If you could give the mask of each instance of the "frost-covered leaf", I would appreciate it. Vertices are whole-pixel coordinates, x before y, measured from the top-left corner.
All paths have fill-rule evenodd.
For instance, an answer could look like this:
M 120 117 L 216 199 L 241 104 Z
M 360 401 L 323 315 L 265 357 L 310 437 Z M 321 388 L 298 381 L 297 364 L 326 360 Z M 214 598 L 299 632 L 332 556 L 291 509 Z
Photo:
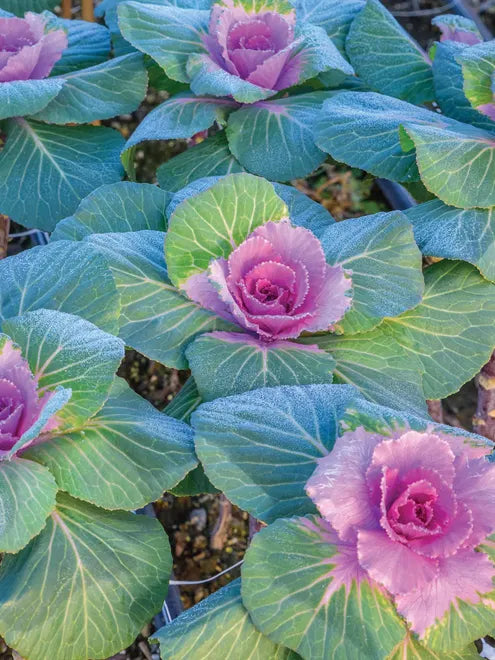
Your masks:
M 59 220 L 69 215 L 75 210 L 81 199 L 101 185 L 122 179 L 123 169 L 119 159 L 124 140 L 119 133 L 111 128 L 88 126 L 61 127 L 17 118 L 5 122 L 6 143 L 0 154 L 0 209 L 21 225 L 52 231 Z
M 165 213 L 170 197 L 166 192 L 150 184 L 140 184 L 126 181 L 102 186 L 83 199 L 73 216 L 60 221 L 51 236 L 51 242 L 62 240 L 78 241 L 91 234 L 137 231 L 146 229 L 162 231 L 166 230 L 167 223 Z
M 435 98 L 443 112 L 450 117 L 485 130 L 495 130 L 495 122 L 474 109 L 465 95 L 463 87 L 464 82 L 461 65 L 457 62 L 456 58 L 464 49 L 466 45 L 451 41 L 437 43 L 433 63 L 433 71 L 435 91 Z
M 45 525 L 47 516 L 55 508 L 55 499 L 57 488 L 54 478 L 46 468 L 33 462 L 18 457 L 13 460 L 0 462 L 0 552 L 17 552 L 42 530 Z
M 482 111 L 485 104 L 491 105 L 495 103 L 494 79 L 495 71 L 495 40 L 481 43 L 465 49 L 457 55 L 457 61 L 461 64 L 464 83 L 464 92 L 473 107 Z
M 416 157 L 421 179 L 427 189 L 447 204 L 464 208 L 480 207 L 487 208 L 495 205 L 495 134 L 452 120 L 445 126 L 418 124 L 412 119 L 404 121 L 404 127 L 416 151 Z
M 494 326 L 495 322 L 495 285 L 482 277 L 476 268 L 464 262 L 454 261 L 443 261 L 430 266 L 425 272 L 425 292 L 422 303 L 412 310 L 384 322 L 383 329 L 392 335 L 408 353 L 411 364 L 416 360 L 423 372 L 423 386 L 426 399 L 441 399 L 455 392 L 467 381 L 475 375 L 488 360 L 495 346 Z
M 169 160 L 159 167 L 156 174 L 160 187 L 168 191 L 175 192 L 198 179 L 211 176 L 219 176 L 242 172 L 244 168 L 235 158 L 230 151 L 225 133 L 222 131 Z
M 477 267 L 485 278 L 495 282 L 495 211 L 493 207 L 488 209 L 464 209 L 448 206 L 439 200 L 433 200 L 428 202 L 415 206 L 405 212 L 413 226 L 415 238 L 421 250 L 425 255 L 466 261 Z
M 64 80 L 58 79 L 46 79 L 42 80 L 23 80 L 8 82 L 2 82 L 0 86 L 0 120 L 12 117 L 33 114 L 41 110 L 53 100 L 60 92 L 64 84 Z
M 2 0 L 2 9 L 18 16 L 23 17 L 25 13 L 29 11 L 39 13 L 43 11 L 43 10 L 52 9 L 59 4 L 59 0 Z
M 206 401 L 263 387 L 270 387 L 280 385 L 300 385 L 316 383 L 331 383 L 335 362 L 331 356 L 314 346 L 305 346 L 287 341 L 276 342 L 269 344 L 260 341 L 251 336 L 240 333 L 230 333 L 220 332 L 204 334 L 193 341 L 186 350 L 186 356 L 202 399 Z
M 61 59 L 57 61 L 50 75 L 55 76 L 66 74 L 87 67 L 91 67 L 106 61 L 109 56 L 111 44 L 109 30 L 104 26 L 97 23 L 74 19 L 61 19 L 46 11 L 45 15 L 48 19 L 48 25 L 57 28 L 61 27 L 66 30 L 68 39 L 68 48 L 63 51 Z
M 55 477 L 59 487 L 73 496 L 107 509 L 136 509 L 159 498 L 163 492 L 175 486 L 198 462 L 194 454 L 191 430 L 185 423 L 175 420 L 156 410 L 153 406 L 131 390 L 124 380 L 116 379 L 105 404 L 89 424 L 67 433 L 58 434 L 27 451 L 25 456 L 45 465 Z
M 216 122 L 220 125 L 224 124 L 229 113 L 237 107 L 236 103 L 231 100 L 206 97 L 199 97 L 187 92 L 183 92 L 165 101 L 150 112 L 138 126 L 126 144 L 127 149 L 145 140 L 157 140 L 177 138 L 188 138 L 199 132 L 209 128 Z
M 329 352 L 336 361 L 334 372 L 334 382 L 346 383 L 354 386 L 370 401 L 400 410 L 408 410 L 420 415 L 425 414 L 426 408 L 422 380 L 422 370 L 415 360 L 411 360 L 407 350 L 385 332 L 382 324 L 375 329 L 368 332 L 341 336 L 329 334 L 298 340 L 304 343 L 315 343 L 321 348 Z
M 308 175 L 325 160 L 326 154 L 315 145 L 313 132 L 315 124 L 320 115 L 322 103 L 329 96 L 328 92 L 317 92 L 269 101 L 261 101 L 252 105 L 246 105 L 229 116 L 227 127 L 227 133 L 230 149 L 241 165 L 249 171 L 272 180 L 283 181 Z
M 60 493 L 56 510 L 52 513 L 44 530 L 18 554 L 5 556 L 0 566 L 0 634 L 26 658 L 44 657 L 53 660 L 78 660 L 82 658 L 107 658 L 132 643 L 142 628 L 160 608 L 166 595 L 172 560 L 167 536 L 157 520 L 127 512 L 107 512 Z
M 32 372 L 38 380 L 40 394 L 53 390 L 59 386 L 72 390 L 70 401 L 56 414 L 62 425 L 58 428 L 72 428 L 82 425 L 102 407 L 107 398 L 114 379 L 114 375 L 124 355 L 124 347 L 122 341 L 106 333 L 87 321 L 73 315 L 51 310 L 42 309 L 2 322 L 2 331 L 21 347 L 23 356 L 27 359 Z
M 310 516 L 303 518 L 281 519 L 256 534 L 247 552 L 242 572 L 242 599 L 256 627 L 275 641 L 287 645 L 306 658 L 357 658 L 368 660 L 386 657 L 405 635 L 405 627 L 391 601 L 376 584 L 364 578 L 359 581 L 356 577 L 356 560 L 349 551 L 339 551 L 336 545 L 336 535 L 328 530 L 321 518 Z
M 62 90 L 53 100 L 34 116 L 35 119 L 55 124 L 80 123 L 87 123 L 97 120 L 108 119 L 118 115 L 132 112 L 137 108 L 145 96 L 148 80 L 141 53 L 134 53 L 115 58 L 85 69 L 71 72 L 52 80 L 61 80 L 63 84 Z
M 137 49 L 149 55 L 163 67 L 170 78 L 187 83 L 190 78 L 186 71 L 186 64 L 190 54 L 206 52 L 200 36 L 208 30 L 209 11 L 204 10 L 152 4 L 142 4 L 138 2 L 126 2 L 118 6 L 119 25 L 123 36 L 128 41 Z
M 433 79 L 430 59 L 415 41 L 399 24 L 386 8 L 377 0 L 368 0 L 365 7 L 351 24 L 345 47 L 350 60 L 358 76 L 364 80 L 370 87 L 385 94 L 419 104 L 434 99 Z
M 212 657 L 225 658 L 229 657 L 248 658 L 252 660 L 294 660 L 297 656 L 288 649 L 274 643 L 255 628 L 241 600 L 241 582 L 238 578 L 188 610 L 153 634 L 152 640 L 159 642 L 162 648 L 162 657 L 172 657 L 176 660 L 187 660 L 193 657 L 203 658 Z
M 284 202 L 276 195 L 273 187 L 269 182 L 249 174 L 240 173 L 224 178 L 207 190 L 183 202 L 174 212 L 170 219 L 165 249 L 169 277 L 180 289 L 189 277 L 207 269 L 211 259 L 228 256 L 235 245 L 239 245 L 254 229 L 270 220 L 276 222 L 287 216 L 288 211 Z
M 0 299 L 0 320 L 18 316 L 37 309 L 46 308 L 74 314 L 84 318 L 106 331 L 114 334 L 118 334 L 120 309 L 120 298 L 112 276 L 108 269 L 106 262 L 95 250 L 66 241 L 60 241 L 21 252 L 0 261 L 0 278 L 3 290 Z
M 350 26 L 357 14 L 365 4 L 363 0 L 347 0 L 344 3 L 339 0 L 292 0 L 298 21 L 311 23 L 323 27 L 327 33 L 340 51 L 345 55 L 345 40 Z
M 339 264 L 352 273 L 352 306 L 338 326 L 345 333 L 363 332 L 375 326 L 385 317 L 393 317 L 415 306 L 421 301 L 424 285 L 421 254 L 415 242 L 411 225 L 402 212 L 396 211 L 388 213 L 381 213 L 337 223 L 328 228 L 320 239 L 328 262 L 332 265 Z
M 304 490 L 306 482 L 316 467 L 317 460 L 332 450 L 336 437 L 338 420 L 349 404 L 358 394 L 354 388 L 334 385 L 308 385 L 301 386 L 265 388 L 202 404 L 192 415 L 192 422 L 195 433 L 196 450 L 208 477 L 232 502 L 264 522 L 270 522 L 281 516 L 314 512 L 314 506 Z
M 185 347 L 198 334 L 214 330 L 236 329 L 231 325 L 184 297 L 169 280 L 163 250 L 165 234 L 157 231 L 141 231 L 135 232 L 91 235 L 84 240 L 94 247 L 104 256 L 113 275 L 121 298 L 122 308 L 120 334 L 125 343 L 152 359 L 179 369 L 187 368 L 184 352 Z

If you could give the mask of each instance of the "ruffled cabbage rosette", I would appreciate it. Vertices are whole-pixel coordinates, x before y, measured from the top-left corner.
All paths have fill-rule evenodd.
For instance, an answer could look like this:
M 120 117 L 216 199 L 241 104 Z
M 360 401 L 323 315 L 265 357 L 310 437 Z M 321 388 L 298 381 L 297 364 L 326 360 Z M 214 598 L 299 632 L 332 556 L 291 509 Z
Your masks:
M 179 618 L 171 629 L 163 628 L 157 635 L 164 647 L 178 652 L 194 643 L 200 625 L 203 632 L 215 627 L 217 639 L 224 634 L 222 653 L 236 647 L 234 635 L 229 635 L 229 612 L 240 619 L 242 607 L 249 613 L 252 636 L 246 635 L 246 654 L 264 640 L 292 649 L 304 658 L 336 656 L 341 648 L 359 658 L 477 657 L 473 641 L 492 631 L 495 620 L 495 542 L 494 530 L 495 466 L 490 460 L 493 444 L 479 436 L 366 402 L 349 386 L 317 385 L 263 389 L 202 404 L 192 417 L 197 452 L 210 479 L 233 502 L 268 526 L 254 536 L 242 567 L 241 580 L 216 595 L 215 602 L 204 601 L 198 609 L 198 625 Z
M 424 288 L 421 260 L 409 223 L 399 211 L 336 223 L 327 211 L 294 189 L 244 173 L 196 182 L 172 197 L 145 184 L 122 183 L 102 188 L 89 197 L 76 214 L 60 223 L 52 236 L 51 250 L 64 252 L 74 240 L 79 242 L 81 251 L 98 251 L 110 270 L 122 300 L 119 335 L 131 347 L 167 366 L 192 370 L 196 391 L 195 399 L 211 399 L 266 385 L 331 382 L 334 370 L 339 378 L 357 379 L 367 395 L 423 412 L 425 404 L 420 371 L 389 335 L 384 342 L 373 334 L 386 317 L 394 317 L 420 304 Z M 358 369 L 352 362 L 360 348 L 373 362 Z M 373 347 L 382 345 L 398 358 L 372 357 Z M 168 231 L 163 231 L 166 221 L 158 210 L 160 203 L 168 215 Z M 133 213 L 138 203 L 147 210 L 139 218 Z M 109 212 L 108 199 L 113 199 L 119 212 Z
M 83 319 L 60 311 L 41 309 L 2 321 L 0 331 L 0 553 L 5 553 L 0 566 L 0 635 L 25 658 L 36 657 L 40 646 L 53 658 L 66 657 L 70 646 L 72 657 L 106 657 L 130 643 L 149 618 L 159 609 L 165 595 L 171 567 L 171 556 L 167 538 L 158 522 L 131 512 L 160 496 L 163 490 L 178 482 L 195 464 L 190 427 L 160 413 L 137 395 L 115 374 L 124 354 L 124 342 Z
M 51 231 L 58 220 L 73 212 L 81 199 L 99 185 L 120 180 L 124 172 L 118 158 L 123 143 L 120 135 L 113 129 L 83 125 L 135 110 L 146 93 L 147 77 L 142 55 L 136 52 L 110 60 L 110 35 L 106 27 L 77 20 L 64 20 L 47 11 L 42 13 L 26 12 L 24 16 L 15 16 L 0 9 L 0 116 L 3 148 L 0 153 L 0 210 L 22 225 Z M 23 181 L 22 196 L 19 192 L 19 181 Z
M 123 36 L 131 45 L 153 58 L 172 80 L 178 81 L 190 89 L 170 98 L 147 115 L 126 144 L 126 150 L 145 140 L 189 138 L 215 125 L 226 129 L 228 146 L 239 167 L 274 180 L 283 181 L 308 174 L 324 160 L 324 154 L 313 144 L 312 127 L 327 93 L 320 91 L 325 87 L 318 77 L 324 74 L 334 74 L 336 84 L 353 73 L 352 67 L 341 53 L 328 33 L 336 37 L 340 47 L 351 16 L 358 10 L 358 3 L 346 12 L 338 10 L 327 23 L 315 24 L 319 19 L 301 2 L 295 7 L 286 0 L 255 2 L 248 0 L 220 0 L 216 2 L 189 2 L 185 0 L 171 7 L 137 2 L 124 2 L 117 5 L 118 25 Z

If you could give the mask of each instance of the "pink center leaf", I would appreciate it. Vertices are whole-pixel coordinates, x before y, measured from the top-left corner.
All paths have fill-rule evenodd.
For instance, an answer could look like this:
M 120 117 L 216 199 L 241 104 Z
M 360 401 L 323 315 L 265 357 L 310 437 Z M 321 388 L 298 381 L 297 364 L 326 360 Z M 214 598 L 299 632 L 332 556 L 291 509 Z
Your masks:
M 310 231 L 300 227 L 293 227 L 287 220 L 278 223 L 269 222 L 259 227 L 225 259 L 218 259 L 211 262 L 208 271 L 192 277 L 186 282 L 185 291 L 190 298 L 205 307 L 256 335 L 262 340 L 269 342 L 281 339 L 297 338 L 301 333 L 331 330 L 336 322 L 340 320 L 351 305 L 351 299 L 347 294 L 351 286 L 351 280 L 341 266 L 332 267 L 327 264 L 320 242 Z
M 56 63 L 61 57 L 68 44 L 66 32 L 62 29 L 46 31 L 45 27 L 46 19 L 41 15 L 28 12 L 24 18 L 11 17 L 5 18 L 0 18 L 0 83 L 5 82 L 42 79 L 48 76 Z
M 38 420 L 45 406 L 51 397 L 52 393 L 39 394 L 37 380 L 32 373 L 26 360 L 22 357 L 20 349 L 10 340 L 5 338 L 0 350 L 0 456 L 9 452 L 25 432 L 29 430 Z M 58 422 L 53 416 L 44 426 L 42 431 L 47 432 L 56 428 Z
M 495 466 L 484 458 L 489 448 L 474 447 L 469 438 L 455 437 L 443 432 L 395 431 L 389 439 L 360 429 L 347 432 L 338 438 L 331 453 L 321 459 L 305 488 L 323 517 L 345 543 L 354 543 L 360 568 L 373 580 L 386 589 L 415 632 L 421 635 L 447 613 L 457 598 L 475 603 L 492 588 L 495 569 L 487 557 L 476 552 L 476 546 L 495 531 Z

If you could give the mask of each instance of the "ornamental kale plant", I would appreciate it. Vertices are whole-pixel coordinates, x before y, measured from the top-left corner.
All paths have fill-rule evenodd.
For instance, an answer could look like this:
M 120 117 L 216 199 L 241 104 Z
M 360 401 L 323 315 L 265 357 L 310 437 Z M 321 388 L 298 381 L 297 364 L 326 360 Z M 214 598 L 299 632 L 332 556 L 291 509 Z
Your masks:
M 495 198 L 493 80 L 495 72 L 495 40 L 484 42 L 472 21 L 454 16 L 437 17 L 434 22 L 441 32 L 440 38 L 427 55 L 398 25 L 395 20 L 377 0 L 369 0 L 351 24 L 346 41 L 346 52 L 357 74 L 371 91 L 344 91 L 325 101 L 315 132 L 317 145 L 338 160 L 385 178 L 423 188 L 422 199 L 432 199 L 406 212 L 414 227 L 416 240 L 424 254 L 451 259 L 461 258 L 477 266 L 486 278 L 493 279 L 493 241 L 495 236 L 492 214 Z
M 474 267 L 464 261 L 443 261 L 422 270 L 421 257 L 409 222 L 402 212 L 382 213 L 336 223 L 327 211 L 290 187 L 271 183 L 242 172 L 221 179 L 202 179 L 173 195 L 150 185 L 126 182 L 102 187 L 82 202 L 75 214 L 59 223 L 47 248 L 31 251 L 29 280 L 34 281 L 48 261 L 61 265 L 73 249 L 86 277 L 104 273 L 109 295 L 120 297 L 121 310 L 110 330 L 142 354 L 172 368 L 191 369 L 194 381 L 184 394 L 186 411 L 191 401 L 208 400 L 264 386 L 337 382 L 354 384 L 369 400 L 425 414 L 425 399 L 444 398 L 476 374 L 494 349 L 495 289 Z M 0 265 L 0 276 L 14 283 L 23 271 L 23 259 L 14 256 Z M 95 313 L 74 297 L 64 300 L 62 310 L 85 315 Z
M 242 568 L 242 577 L 156 633 L 163 649 L 178 657 L 202 657 L 214 649 L 222 658 L 240 647 L 246 658 L 260 646 L 269 657 L 290 657 L 289 648 L 304 658 L 331 657 L 388 658 L 478 657 L 472 642 L 492 628 L 495 621 L 493 581 L 495 573 L 494 530 L 495 467 L 487 458 L 494 448 L 486 439 L 419 417 L 368 403 L 350 386 L 312 385 L 301 387 L 266 388 L 202 404 L 192 417 L 196 450 L 210 479 L 230 500 L 268 525 L 253 537 Z
M 115 182 L 122 178 L 123 170 L 119 157 L 124 142 L 119 133 L 111 128 L 87 125 L 92 122 L 135 110 L 145 95 L 147 84 L 147 75 L 141 54 L 133 53 L 110 59 L 110 35 L 106 27 L 77 20 L 62 20 L 47 11 L 39 14 L 27 11 L 24 17 L 14 16 L 0 7 L 0 211 L 22 225 L 52 231 L 58 220 L 73 212 L 82 198 L 103 183 Z
M 344 6 L 332 0 L 322 3 L 317 12 L 307 0 L 298 0 L 294 5 L 286 0 L 269 0 L 262 2 L 251 0 L 182 0 L 165 5 L 136 2 L 105 2 L 106 21 L 122 45 L 122 37 L 131 45 L 151 57 L 170 79 L 182 84 L 182 91 L 168 99 L 145 117 L 126 145 L 127 150 L 145 140 L 188 138 L 216 124 L 227 131 L 209 139 L 202 150 L 213 151 L 221 145 L 232 165 L 227 170 L 217 162 L 210 168 L 200 165 L 196 177 L 246 170 L 279 181 L 307 175 L 325 159 L 325 154 L 314 145 L 312 126 L 327 95 L 326 87 L 341 83 L 353 73 L 353 68 L 339 51 L 350 20 L 362 4 L 353 1 Z M 177 92 L 177 84 L 169 85 L 164 85 Z
M 155 410 L 114 374 L 124 354 L 123 342 L 81 318 L 58 311 L 41 309 L 2 321 L 0 331 L 0 552 L 5 553 L 0 564 L 0 635 L 27 659 L 107 657 L 133 641 L 145 623 L 159 610 L 166 593 L 172 562 L 167 536 L 157 521 L 131 512 L 162 495 L 163 490 L 174 486 L 195 464 L 190 427 Z

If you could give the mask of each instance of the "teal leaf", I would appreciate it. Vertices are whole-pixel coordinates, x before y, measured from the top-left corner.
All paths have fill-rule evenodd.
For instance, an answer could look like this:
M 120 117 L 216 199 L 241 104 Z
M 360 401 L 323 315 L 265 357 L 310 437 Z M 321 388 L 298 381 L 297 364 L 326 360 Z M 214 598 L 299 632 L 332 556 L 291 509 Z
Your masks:
M 164 410 L 165 414 L 176 419 L 189 423 L 191 414 L 195 410 L 202 400 L 193 377 L 190 376 L 179 392 L 168 404 Z
M 495 130 L 495 122 L 473 108 L 464 93 L 463 85 L 464 83 L 461 65 L 456 60 L 456 56 L 462 52 L 466 45 L 451 41 L 437 43 L 433 63 L 433 71 L 435 91 L 435 98 L 443 113 L 455 119 L 485 130 Z
M 491 281 L 495 281 L 495 212 L 494 208 L 486 209 L 462 209 L 448 206 L 439 200 L 434 200 L 412 207 L 405 212 L 413 226 L 416 241 L 421 250 L 425 255 L 469 262 L 478 268 L 483 276 Z
M 169 227 L 165 247 L 166 260 L 170 279 L 179 289 L 183 287 L 188 278 L 207 269 L 211 260 L 229 256 L 234 246 L 239 245 L 259 226 L 269 221 L 277 222 L 287 216 L 288 210 L 285 204 L 276 194 L 272 185 L 267 181 L 249 174 L 240 173 L 232 175 L 221 180 L 207 190 L 183 202 L 174 212 L 169 221 Z
M 352 306 L 338 326 L 345 333 L 363 332 L 377 326 L 384 317 L 393 317 L 415 306 L 421 302 L 424 285 L 421 254 L 415 242 L 411 225 L 404 214 L 398 211 L 387 213 L 381 213 L 337 223 L 328 228 L 321 238 L 322 246 L 329 264 L 334 265 L 339 264 L 352 273 Z
M 4 289 L 0 301 L 0 320 L 18 316 L 37 309 L 46 308 L 74 314 L 84 318 L 106 331 L 114 334 L 118 333 L 120 309 L 120 299 L 112 275 L 109 271 L 105 260 L 96 251 L 69 241 L 60 241 L 21 252 L 0 261 L 0 280 Z
M 292 0 L 298 21 L 311 23 L 322 27 L 340 51 L 345 55 L 345 39 L 349 30 L 350 25 L 358 13 L 364 5 L 363 0 L 347 0 L 344 3 L 339 0 Z
M 421 179 L 426 188 L 447 204 L 464 208 L 479 207 L 486 208 L 495 205 L 495 135 L 453 120 L 446 127 L 416 124 L 412 118 L 404 122 L 404 127 L 416 150 L 416 157 Z
M 324 102 L 322 112 L 315 128 L 315 141 L 318 147 L 328 153 L 336 160 L 365 170 L 375 175 L 397 181 L 418 181 L 419 175 L 416 164 L 414 151 L 404 152 L 399 141 L 399 126 L 407 121 L 439 123 L 443 120 L 438 114 L 394 98 L 374 93 L 360 92 L 342 92 Z
M 118 20 L 120 29 L 124 38 L 139 50 L 149 55 L 163 68 L 171 79 L 183 82 L 188 82 L 190 78 L 186 70 L 186 64 L 191 54 L 205 52 L 205 48 L 202 42 L 202 36 L 208 29 L 209 11 L 171 6 L 161 6 L 154 4 L 143 4 L 136 2 L 126 2 L 118 6 Z
M 230 115 L 227 127 L 227 134 L 230 150 L 243 167 L 256 174 L 273 180 L 284 181 L 308 175 L 325 160 L 326 154 L 315 145 L 313 132 L 315 124 L 320 115 L 322 103 L 328 96 L 328 92 L 317 92 L 274 100 L 259 102 L 250 106 L 246 106 Z
M 156 174 L 160 187 L 168 191 L 174 192 L 179 190 L 197 179 L 210 176 L 219 176 L 242 172 L 244 168 L 235 158 L 230 151 L 225 133 L 222 131 L 171 159 L 159 167 Z
M 118 132 L 110 128 L 89 126 L 71 127 L 54 126 L 18 118 L 5 123 L 7 141 L 0 154 L 0 207 L 4 213 L 20 224 L 49 231 L 53 230 L 57 221 L 69 215 L 75 210 L 81 199 L 101 185 L 122 179 L 123 170 L 120 160 L 123 139 Z
M 304 343 L 314 343 L 324 350 L 328 351 L 335 360 L 334 382 L 352 384 L 364 397 L 373 402 L 400 410 L 407 410 L 423 416 L 426 411 L 425 397 L 422 380 L 422 369 L 416 361 L 411 359 L 407 349 L 403 347 L 384 330 L 383 324 L 368 332 L 351 335 L 346 334 L 341 336 L 329 334 L 298 340 Z
M 52 437 L 30 449 L 23 455 L 46 466 L 54 476 L 59 487 L 73 496 L 106 509 L 137 509 L 159 498 L 163 492 L 175 486 L 197 463 L 194 453 L 191 429 L 184 423 L 176 420 L 156 410 L 153 406 L 131 390 L 125 381 L 117 378 L 112 387 L 107 401 L 90 423 L 70 432 L 60 434 L 56 432 Z
M 448 654 L 438 653 L 423 645 L 412 635 L 407 635 L 397 646 L 389 656 L 387 656 L 387 660 L 479 660 L 480 656 L 473 642 L 466 648 L 461 650 L 457 650 Z
M 456 60 L 461 65 L 464 82 L 463 86 L 465 95 L 470 102 L 473 108 L 478 108 L 483 105 L 495 103 L 494 96 L 493 81 L 495 70 L 495 43 L 492 39 L 491 41 L 480 43 L 465 49 L 457 55 Z
M 59 4 L 59 0 L 2 0 L 2 9 L 18 16 L 23 17 L 25 13 L 29 11 L 39 13 L 47 9 L 53 9 Z
M 192 415 L 192 423 L 195 433 L 196 451 L 208 477 L 232 502 L 267 524 L 281 516 L 311 513 L 315 511 L 314 505 L 305 492 L 305 484 L 316 467 L 318 459 L 331 451 L 337 436 L 337 421 L 351 402 L 358 394 L 354 388 L 334 385 L 309 385 L 301 386 L 266 388 L 202 404 Z
M 408 353 L 411 364 L 416 360 L 422 371 L 424 392 L 427 399 L 441 399 L 457 391 L 463 384 L 474 376 L 488 360 L 495 346 L 493 330 L 495 322 L 495 285 L 482 277 L 476 268 L 464 262 L 443 261 L 430 266 L 425 272 L 425 292 L 422 303 L 417 307 L 395 318 L 385 320 L 383 329 L 391 334 Z
M 251 336 L 238 333 L 227 333 L 222 332 L 204 334 L 196 339 L 187 347 L 186 354 L 190 368 L 202 399 L 208 401 L 224 396 L 228 396 L 263 387 L 270 387 L 280 385 L 300 385 L 332 382 L 332 373 L 335 363 L 331 356 L 315 347 L 299 345 L 293 342 L 282 341 L 269 344 L 260 341 Z
M 229 113 L 238 106 L 229 99 L 219 99 L 207 97 L 198 97 L 187 92 L 183 92 L 167 100 L 151 111 L 139 125 L 126 144 L 126 149 L 147 140 L 157 140 L 177 138 L 188 138 L 199 132 L 209 128 L 216 122 L 220 125 L 224 124 Z
M 433 77 L 430 60 L 420 47 L 378 0 L 368 0 L 364 8 L 352 23 L 346 42 L 346 51 L 357 75 L 372 88 L 384 94 L 419 104 L 434 99 Z
M 165 211 L 169 200 L 169 195 L 152 184 L 141 184 L 130 182 L 119 182 L 99 187 L 83 200 L 73 215 L 59 222 L 51 236 L 51 242 L 62 240 L 79 241 L 92 234 L 138 231 L 147 229 L 161 231 L 165 231 L 167 226 Z
M 184 479 L 169 491 L 176 497 L 186 497 L 201 495 L 205 493 L 212 494 L 217 494 L 221 492 L 213 486 L 206 475 L 202 466 L 199 465 L 188 473 Z
M 146 94 L 148 80 L 141 53 L 131 53 L 131 54 L 109 60 L 86 69 L 74 71 L 54 80 L 65 81 L 62 90 L 55 99 L 34 116 L 35 119 L 55 124 L 80 123 L 88 123 L 96 120 L 107 119 L 136 110 Z
M 107 512 L 59 493 L 57 509 L 52 513 L 44 530 L 18 554 L 5 556 L 0 567 L 0 634 L 25 657 L 38 657 L 42 648 L 43 657 L 58 660 L 79 660 L 83 658 L 107 658 L 132 643 L 142 628 L 160 608 L 167 591 L 167 584 L 172 566 L 172 559 L 167 537 L 157 520 L 128 512 Z
M 296 40 L 300 40 L 299 52 L 303 53 L 299 84 L 318 75 L 318 74 L 330 71 L 338 72 L 344 75 L 352 75 L 355 73 L 353 67 L 349 63 L 341 54 L 331 39 L 328 37 L 324 28 L 313 24 L 309 22 L 303 22 L 299 20 L 296 25 L 295 35 Z
M 57 488 L 54 478 L 45 467 L 17 457 L 14 461 L 0 461 L 0 552 L 18 552 L 35 536 L 42 530 L 46 523 L 46 518 L 54 508 Z
M 41 110 L 53 100 L 59 93 L 64 85 L 64 81 L 59 79 L 46 79 L 42 80 L 23 80 L 8 82 L 3 82 L 0 86 L 0 120 L 12 117 L 33 114 Z
M 134 232 L 109 234 L 96 234 L 86 238 L 85 242 L 94 247 L 104 256 L 113 275 L 120 295 L 122 306 L 120 336 L 127 344 L 150 358 L 169 366 L 181 369 L 187 368 L 184 352 L 185 347 L 198 334 L 218 329 L 234 329 L 229 324 L 185 298 L 169 280 L 163 251 L 164 233 L 155 231 Z
M 253 660 L 282 660 L 296 657 L 290 650 L 276 644 L 256 629 L 242 603 L 241 596 L 241 582 L 238 578 L 188 610 L 153 634 L 152 641 L 158 641 L 162 648 L 162 655 L 166 654 L 176 660 L 187 660 L 193 657 L 200 658 L 214 657 L 221 658 L 235 657 Z
M 390 599 L 376 583 L 363 579 L 358 582 L 354 576 L 356 569 L 348 564 L 353 561 L 352 555 L 341 554 L 336 544 L 336 535 L 330 532 L 322 519 L 313 516 L 302 518 L 281 519 L 256 534 L 247 552 L 242 572 L 242 600 L 257 628 L 276 642 L 283 643 L 298 652 L 305 658 L 357 658 L 368 660 L 387 657 L 405 635 L 406 630 Z M 349 574 L 347 580 L 342 581 L 342 571 L 343 562 Z
M 66 30 L 68 38 L 68 47 L 63 53 L 61 58 L 55 65 L 51 73 L 52 76 L 63 75 L 87 67 L 91 67 L 106 61 L 109 56 L 111 46 L 109 30 L 103 25 L 82 20 L 72 19 L 62 19 L 46 12 L 45 14 L 49 20 L 48 25 L 57 28 L 61 27 Z
M 122 341 L 106 333 L 87 321 L 73 315 L 51 310 L 42 309 L 2 322 L 2 329 L 20 348 L 38 382 L 40 394 L 53 390 L 59 386 L 72 389 L 72 397 L 57 415 L 61 423 L 60 428 L 70 428 L 80 426 L 96 413 L 105 403 L 114 379 L 114 375 L 124 355 L 124 347 Z

